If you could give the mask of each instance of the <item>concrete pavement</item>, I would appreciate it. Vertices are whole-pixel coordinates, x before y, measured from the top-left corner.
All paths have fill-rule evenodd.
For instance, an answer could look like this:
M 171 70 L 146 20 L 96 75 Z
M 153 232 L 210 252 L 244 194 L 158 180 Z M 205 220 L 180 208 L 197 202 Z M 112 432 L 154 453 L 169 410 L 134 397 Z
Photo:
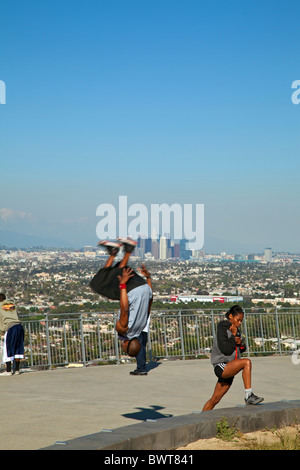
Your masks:
M 128 373 L 136 367 L 130 364 L 98 366 L 90 366 L 85 368 L 63 369 L 48 371 L 24 372 L 20 376 L 0 377 L 1 401 L 1 431 L 0 450 L 35 450 L 51 446 L 58 442 L 64 442 L 77 438 L 134 424 L 170 417 L 177 417 L 199 411 L 212 393 L 216 380 L 209 358 L 200 360 L 172 361 L 163 360 L 149 365 L 150 369 L 147 376 L 132 376 Z M 273 356 L 271 357 L 252 358 L 253 392 L 265 398 L 264 403 L 300 399 L 300 365 L 294 365 L 290 356 Z M 244 396 L 242 378 L 240 373 L 235 379 L 231 389 L 216 408 L 217 410 L 244 405 Z

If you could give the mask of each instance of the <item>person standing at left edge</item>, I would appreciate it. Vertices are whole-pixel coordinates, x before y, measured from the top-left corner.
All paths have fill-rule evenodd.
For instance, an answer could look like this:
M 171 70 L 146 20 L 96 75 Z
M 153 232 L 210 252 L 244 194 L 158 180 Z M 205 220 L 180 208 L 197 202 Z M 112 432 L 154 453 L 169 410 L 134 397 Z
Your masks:
M 1 334 L 4 334 L 3 361 L 6 365 L 6 371 L 0 375 L 3 376 L 7 375 L 7 376 L 15 374 L 19 376 L 20 360 L 24 358 L 24 330 L 18 315 L 16 307 L 14 303 L 6 299 L 4 294 L 0 293 L 0 328 Z M 12 369 L 12 363 L 15 363 L 15 370 Z

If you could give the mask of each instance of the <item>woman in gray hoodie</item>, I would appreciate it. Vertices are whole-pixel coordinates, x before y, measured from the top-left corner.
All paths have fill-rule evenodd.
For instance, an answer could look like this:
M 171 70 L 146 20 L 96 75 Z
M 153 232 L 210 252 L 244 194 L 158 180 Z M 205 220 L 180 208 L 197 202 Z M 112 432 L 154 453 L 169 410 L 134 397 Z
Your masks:
M 226 320 L 221 321 L 218 325 L 217 329 L 217 333 L 214 339 L 211 356 L 211 361 L 213 365 L 215 373 L 218 379 L 213 395 L 205 404 L 202 411 L 211 410 L 216 406 L 229 389 L 233 381 L 234 376 L 241 371 L 245 389 L 245 403 L 255 405 L 263 401 L 263 398 L 253 394 L 251 386 L 251 361 L 247 358 L 241 358 L 241 353 L 245 352 L 246 348 L 239 331 L 244 315 L 242 308 L 238 305 L 234 305 L 226 314 Z

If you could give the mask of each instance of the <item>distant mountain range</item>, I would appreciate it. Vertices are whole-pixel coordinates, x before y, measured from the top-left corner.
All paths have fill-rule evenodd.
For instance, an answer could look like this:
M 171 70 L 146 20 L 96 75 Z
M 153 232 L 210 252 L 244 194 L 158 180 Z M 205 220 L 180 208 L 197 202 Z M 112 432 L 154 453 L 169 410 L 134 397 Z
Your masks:
M 41 246 L 46 247 L 77 248 L 69 242 L 65 240 L 60 239 L 51 237 L 42 237 L 38 235 L 29 235 L 12 231 L 4 230 L 0 230 L 0 246 L 4 246 L 8 248 L 27 248 Z

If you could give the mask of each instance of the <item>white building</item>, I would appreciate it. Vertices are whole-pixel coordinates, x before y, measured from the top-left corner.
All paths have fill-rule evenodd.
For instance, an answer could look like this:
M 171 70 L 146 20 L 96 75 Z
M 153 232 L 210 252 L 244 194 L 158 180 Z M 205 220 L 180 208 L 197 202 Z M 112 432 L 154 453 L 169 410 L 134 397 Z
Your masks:
M 160 243 L 159 258 L 163 260 L 167 259 L 167 241 L 165 237 L 163 235 L 160 239 Z
M 272 248 L 265 248 L 264 255 L 264 260 L 267 262 L 272 262 Z

